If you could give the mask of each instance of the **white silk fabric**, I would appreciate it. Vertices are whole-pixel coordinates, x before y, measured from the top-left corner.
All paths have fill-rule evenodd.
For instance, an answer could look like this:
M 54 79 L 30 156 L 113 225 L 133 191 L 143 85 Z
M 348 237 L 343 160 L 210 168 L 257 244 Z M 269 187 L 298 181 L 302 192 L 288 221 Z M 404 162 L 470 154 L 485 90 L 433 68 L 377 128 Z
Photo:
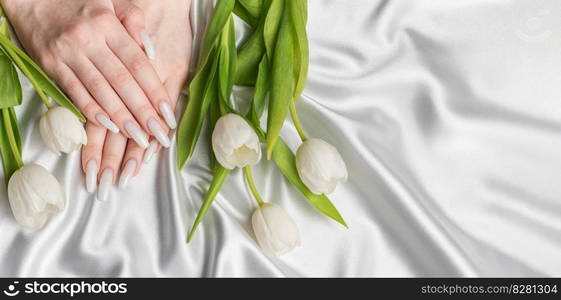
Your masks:
M 255 181 L 264 199 L 282 206 L 298 222 L 302 245 L 282 258 L 267 257 L 257 246 L 250 224 L 255 205 L 238 170 L 228 179 L 190 245 L 184 242 L 211 178 L 206 131 L 186 169 L 179 171 L 174 167 L 175 147 L 157 155 L 125 189 L 112 188 L 109 202 L 99 202 L 86 192 L 78 152 L 60 157 L 48 151 L 39 136 L 38 119 L 44 109 L 28 82 L 24 83 L 25 104 L 17 108 L 24 141 L 24 161 L 43 164 L 60 180 L 67 198 L 67 208 L 37 233 L 29 233 L 16 224 L 9 207 L 5 186 L 0 184 L 0 276 L 287 276 L 561 276 L 561 1 L 553 0 L 309 0 L 310 72 L 307 86 L 297 106 L 304 126 L 310 136 L 322 138 L 338 148 L 347 163 L 350 179 L 330 196 L 350 226 L 348 230 L 320 214 L 285 180 L 273 163 L 265 160 L 254 169 Z M 212 2 L 194 0 L 191 12 L 195 41 L 198 45 Z M 289 119 L 282 135 L 294 150 L 299 139 Z M 236 98 L 243 103 L 251 93 L 236 88 Z M 239 34 L 248 31 L 238 25 Z

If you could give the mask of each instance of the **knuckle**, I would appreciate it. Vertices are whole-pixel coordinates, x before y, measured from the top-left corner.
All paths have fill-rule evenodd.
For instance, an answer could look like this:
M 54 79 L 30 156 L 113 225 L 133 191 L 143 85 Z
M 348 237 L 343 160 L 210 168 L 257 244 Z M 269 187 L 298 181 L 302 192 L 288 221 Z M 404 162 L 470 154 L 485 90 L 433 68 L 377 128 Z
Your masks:
M 147 65 L 145 59 L 140 55 L 135 55 L 131 60 L 131 62 L 130 67 L 132 72 L 136 74 L 145 72 L 147 69 Z
M 93 90 L 100 90 L 105 88 L 106 86 L 105 80 L 103 78 L 99 77 L 96 76 L 90 80 L 90 85 Z
M 128 72 L 124 70 L 119 70 L 114 73 L 111 78 L 114 83 L 122 86 L 126 86 L 126 85 L 130 84 L 132 78 Z
M 150 116 L 154 114 L 154 110 L 152 105 L 147 103 L 145 103 L 136 109 L 135 114 L 136 115 L 142 117 L 142 119 L 148 119 L 149 117 Z
M 69 24 L 65 29 L 61 35 L 54 41 L 54 45 L 57 49 L 66 48 L 73 45 L 83 45 L 88 43 L 92 33 L 88 24 L 80 21 L 76 21 Z
M 111 119 L 115 121 L 120 119 L 127 118 L 130 114 L 128 110 L 122 105 L 117 105 L 119 106 L 114 107 L 108 111 L 109 116 L 110 114 Z
M 42 67 L 47 71 L 48 71 L 52 70 L 54 65 L 56 65 L 54 57 L 50 52 L 51 51 L 42 51 L 37 57 L 37 61 L 41 67 Z
M 92 101 L 88 101 L 81 109 L 84 114 L 88 116 L 90 116 L 95 119 L 95 115 L 96 115 L 99 109 L 96 103 Z
M 99 26 L 99 25 L 103 26 L 111 24 L 113 20 L 114 16 L 115 15 L 112 15 L 110 10 L 103 8 L 101 9 L 96 9 L 92 10 L 89 14 L 89 17 L 92 23 Z
M 61 84 L 66 91 L 71 97 L 76 97 L 74 96 L 78 95 L 82 85 L 81 84 L 78 80 L 74 79 L 63 79 Z

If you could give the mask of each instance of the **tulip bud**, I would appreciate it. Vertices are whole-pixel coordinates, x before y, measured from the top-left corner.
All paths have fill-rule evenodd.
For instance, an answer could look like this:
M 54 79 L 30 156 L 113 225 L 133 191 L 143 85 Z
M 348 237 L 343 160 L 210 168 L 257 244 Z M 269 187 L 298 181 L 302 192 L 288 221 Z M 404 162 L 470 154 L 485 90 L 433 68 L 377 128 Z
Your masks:
M 293 220 L 280 206 L 270 203 L 265 203 L 253 212 L 252 221 L 253 229 L 258 243 L 263 250 L 269 255 L 278 256 L 282 255 L 290 251 L 295 247 L 300 245 L 300 238 L 297 226 Z
M 24 227 L 32 230 L 36 230 L 43 227 L 51 214 L 55 214 L 64 209 L 65 204 L 65 200 L 61 186 L 55 177 L 40 165 L 34 164 L 28 164 L 13 173 L 8 183 L 8 195 L 11 208 L 17 222 Z
M 83 125 L 81 122 L 71 111 L 64 107 L 56 107 L 48 110 L 40 119 L 40 133 L 43 140 L 50 150 L 60 155 L 60 152 L 69 153 L 80 148 L 83 143 L 84 146 L 87 142 L 87 136 Z
M 255 164 L 261 159 L 261 149 L 259 140 L 253 128 L 241 117 L 236 114 L 226 114 L 218 119 L 212 134 L 212 145 L 215 156 L 218 162 L 226 169 L 232 169 L 235 167 L 243 167 Z
M 335 147 L 320 139 L 308 139 L 297 149 L 296 156 L 296 166 L 300 177 L 304 184 L 315 194 L 328 194 L 333 192 L 339 182 L 345 182 L 348 176 L 346 166 L 341 156 Z

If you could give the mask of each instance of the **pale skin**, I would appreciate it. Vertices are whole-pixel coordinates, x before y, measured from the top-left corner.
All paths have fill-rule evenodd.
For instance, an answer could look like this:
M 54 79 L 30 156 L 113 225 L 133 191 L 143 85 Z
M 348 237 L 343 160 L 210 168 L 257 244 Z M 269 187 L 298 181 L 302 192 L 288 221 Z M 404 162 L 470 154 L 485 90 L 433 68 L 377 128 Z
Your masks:
M 86 128 L 88 143 L 82 150 L 82 166 L 85 173 L 87 163 L 92 160 L 96 162 L 99 177 L 107 167 L 113 171 L 112 183 L 116 182 L 120 169 L 131 160 L 137 161 L 134 176 L 139 172 L 148 143 L 144 143 L 130 133 L 131 123 L 141 131 L 149 142 L 158 140 L 157 151 L 164 144 L 154 131 L 155 123 L 166 136 L 174 125 L 161 109 L 163 101 L 174 110 L 187 76 L 192 40 L 189 18 L 190 0 L 48 0 L 0 0 L 22 44 L 26 50 L 63 89 L 87 118 Z M 144 29 L 154 45 L 155 58 L 151 60 L 146 56 L 140 33 Z M 99 121 L 100 114 L 106 117 L 118 127 L 119 133 L 107 130 L 108 126 Z

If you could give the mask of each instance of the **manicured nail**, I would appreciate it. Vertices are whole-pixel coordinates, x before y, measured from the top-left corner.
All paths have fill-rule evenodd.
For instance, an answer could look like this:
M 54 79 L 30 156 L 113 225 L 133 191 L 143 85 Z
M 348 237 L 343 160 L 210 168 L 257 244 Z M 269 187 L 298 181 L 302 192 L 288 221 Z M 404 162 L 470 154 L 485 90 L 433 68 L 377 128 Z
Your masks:
M 120 188 L 124 188 L 127 184 L 136 169 L 137 164 L 136 160 L 132 159 L 130 159 L 126 164 L 123 170 L 119 179 L 119 186 Z
M 155 58 L 155 52 L 153 44 L 149 36 L 145 30 L 143 28 L 140 32 L 140 35 L 144 48 L 146 54 L 149 59 L 154 60 Z
M 170 141 L 167 135 L 164 131 L 163 129 L 157 121 L 153 119 L 150 119 L 147 124 L 152 134 L 160 143 L 163 147 L 168 148 L 170 145 Z
M 96 116 L 95 117 L 98 122 L 109 130 L 115 133 L 119 133 L 119 129 L 117 125 L 113 122 L 106 116 L 102 114 L 96 114 Z
M 113 180 L 113 172 L 110 168 L 106 168 L 103 172 L 101 178 L 97 195 L 97 199 L 100 201 L 106 201 L 109 193 L 109 190 Z
M 135 124 L 129 121 L 125 123 L 125 129 L 128 133 L 135 141 L 140 147 L 144 149 L 148 147 L 148 139 L 145 133 Z
M 163 101 L 160 104 L 160 111 L 170 129 L 175 129 L 177 125 L 177 123 L 173 112 L 170 106 L 167 102 Z
M 89 160 L 86 166 L 86 188 L 87 192 L 92 193 L 95 191 L 97 182 L 97 177 L 98 169 L 96 161 L 92 160 Z
M 149 163 L 152 158 L 156 152 L 158 144 L 158 142 L 154 140 L 150 143 L 150 144 L 149 148 L 146 151 L 144 157 L 144 163 Z

